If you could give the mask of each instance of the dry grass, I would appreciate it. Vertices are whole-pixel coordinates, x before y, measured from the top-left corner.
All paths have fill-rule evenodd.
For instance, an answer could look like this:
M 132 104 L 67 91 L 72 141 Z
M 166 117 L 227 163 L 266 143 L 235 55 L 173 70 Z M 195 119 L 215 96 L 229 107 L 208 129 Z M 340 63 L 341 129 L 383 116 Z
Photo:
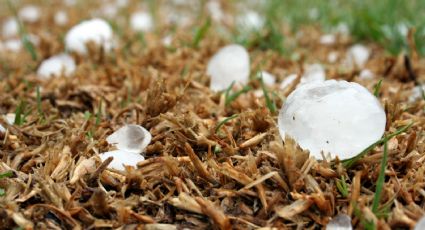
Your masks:
M 33 71 L 40 61 L 33 62 L 25 52 L 3 55 L 0 71 L 0 114 L 14 112 L 20 101 L 25 100 L 27 115 L 24 125 L 9 125 L 1 118 L 0 122 L 8 131 L 0 136 L 0 173 L 11 171 L 14 175 L 0 180 L 0 188 L 5 188 L 5 194 L 0 197 L 0 228 L 75 229 L 108 228 L 138 229 L 173 229 L 186 227 L 192 229 L 255 229 L 260 227 L 284 229 L 301 228 L 315 229 L 323 227 L 337 213 L 346 213 L 352 217 L 353 227 L 362 228 L 372 221 L 378 229 L 412 228 L 420 217 L 425 214 L 425 120 L 424 111 L 425 101 L 408 102 L 411 88 L 417 83 L 425 80 L 425 61 L 414 54 L 395 57 L 387 56 L 382 48 L 370 44 L 374 54 L 366 66 L 383 79 L 378 99 L 385 105 L 388 119 L 387 134 L 414 121 L 413 127 L 388 142 L 388 159 L 385 181 L 377 214 L 370 211 L 384 147 L 379 146 L 348 170 L 338 161 L 316 161 L 291 140 L 283 142 L 277 130 L 276 116 L 267 109 L 265 100 L 255 96 L 253 91 L 247 92 L 225 107 L 225 96 L 209 91 L 205 65 L 213 53 L 227 42 L 211 33 L 199 43 L 199 48 L 190 47 L 191 37 L 177 29 L 172 49 L 163 48 L 156 34 L 145 35 L 147 47 L 133 40 L 133 34 L 127 30 L 114 53 L 106 54 L 92 46 L 89 57 L 77 57 L 79 67 L 72 78 L 61 77 L 41 82 Z M 328 52 L 337 51 L 343 56 L 350 42 L 349 38 L 341 38 L 332 46 L 318 45 L 318 31 L 307 27 L 300 43 L 306 46 L 296 51 L 299 59 L 291 60 L 272 51 L 250 50 L 252 73 L 260 67 L 276 75 L 280 80 L 289 73 L 302 73 L 304 64 L 319 59 L 326 67 L 328 78 L 358 81 L 372 91 L 379 79 L 365 80 L 358 79 L 359 69 L 341 69 L 341 63 L 330 64 L 326 62 Z M 140 162 L 137 169 L 127 168 L 126 172 L 106 170 L 107 162 L 101 163 L 97 154 L 110 149 L 104 138 L 122 125 L 129 123 L 142 125 L 152 132 L 153 138 L 145 153 L 146 161 Z M 61 33 L 54 32 L 43 38 L 38 50 L 40 57 L 47 57 L 63 48 L 59 38 Z M 344 177 L 349 196 L 344 197 L 337 188 L 337 182 Z M 277 101 L 279 109 L 288 93 L 271 88 L 279 97 Z M 240 115 L 228 121 L 216 132 L 217 125 L 225 118 L 234 114 Z M 41 86 L 41 103 L 37 103 L 36 86 Z M 252 88 L 261 89 L 259 80 L 250 81 Z

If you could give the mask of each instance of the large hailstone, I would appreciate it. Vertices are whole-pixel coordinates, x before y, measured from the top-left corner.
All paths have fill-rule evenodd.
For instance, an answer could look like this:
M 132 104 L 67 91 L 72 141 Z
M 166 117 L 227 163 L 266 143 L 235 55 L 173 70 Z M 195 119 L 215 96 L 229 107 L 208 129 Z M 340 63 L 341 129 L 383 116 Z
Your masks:
M 76 65 L 74 59 L 70 56 L 66 54 L 58 54 L 47 59 L 42 62 L 37 71 L 37 75 L 42 78 L 46 79 L 51 77 L 52 76 L 60 76 L 63 72 L 64 76 L 68 76 L 72 74 L 75 70 L 76 69 Z
M 141 11 L 139 12 L 134 13 L 131 15 L 130 22 L 131 27 L 134 31 L 141 32 L 148 32 L 152 30 L 154 26 L 153 18 L 152 17 L 149 13 Z
M 105 51 L 110 51 L 113 46 L 113 33 L 112 29 L 109 24 L 105 21 L 101 19 L 96 18 L 90 20 L 84 21 L 73 27 L 69 30 L 65 37 L 65 45 L 67 50 L 76 52 L 80 54 L 87 54 L 87 48 L 86 46 L 88 42 L 93 42 L 97 45 L 103 47 Z
M 219 50 L 212 58 L 209 62 L 207 68 L 207 74 L 211 77 L 210 88 L 214 91 L 219 91 L 227 89 L 233 82 L 242 84 L 246 84 L 249 80 L 250 68 L 250 62 L 248 53 L 244 47 L 236 44 L 232 44 L 224 47 Z
M 109 136 L 106 139 L 109 144 L 115 145 L 118 150 L 111 151 L 100 154 L 100 158 L 104 161 L 111 156 L 115 159 L 107 166 L 110 168 L 123 171 L 125 169 L 124 165 L 136 167 L 138 162 L 143 161 L 144 157 L 140 155 L 149 144 L 152 138 L 151 134 L 146 129 L 141 126 L 137 125 L 127 125 L 122 127 Z
M 283 138 L 287 135 L 295 139 L 303 149 L 308 149 L 313 156 L 317 159 L 322 159 L 321 152 L 329 153 L 333 159 L 336 155 L 341 159 L 347 159 L 356 155 L 370 145 L 379 140 L 385 131 L 386 117 L 384 110 L 377 99 L 364 87 L 356 83 L 341 81 L 330 80 L 322 82 L 317 81 L 301 85 L 289 95 L 285 103 L 280 111 L 278 121 L 280 134 Z

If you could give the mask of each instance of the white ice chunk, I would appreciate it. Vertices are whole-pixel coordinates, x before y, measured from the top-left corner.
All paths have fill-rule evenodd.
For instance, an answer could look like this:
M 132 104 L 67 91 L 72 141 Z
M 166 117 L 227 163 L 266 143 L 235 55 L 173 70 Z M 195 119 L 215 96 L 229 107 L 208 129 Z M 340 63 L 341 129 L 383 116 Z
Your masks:
M 301 82 L 299 83 L 303 84 L 311 82 L 319 81 L 320 82 L 324 81 L 326 79 L 326 75 L 325 70 L 322 65 L 315 63 L 317 64 L 314 64 L 307 66 L 303 75 L 301 78 Z
M 173 38 L 172 35 L 168 35 L 164 37 L 163 36 L 162 41 L 161 39 L 163 45 L 168 47 L 169 46 L 173 43 L 172 42 Z
M 327 58 L 329 63 L 335 63 L 338 59 L 338 52 L 334 51 L 333 51 L 329 53 Z
M 416 86 L 412 89 L 411 94 L 409 97 L 409 102 L 414 102 L 419 99 L 422 98 L 422 93 L 424 93 L 425 91 L 425 84 L 420 85 Z
M 374 78 L 374 73 L 370 70 L 368 69 L 364 69 L 360 72 L 359 77 L 359 78 L 365 80 L 369 80 Z
M 252 30 L 260 30 L 263 26 L 265 22 L 265 20 L 263 16 L 262 17 L 259 13 L 250 10 L 250 11 L 245 12 L 237 18 L 237 25 L 243 28 L 243 29 Z
M 9 18 L 3 23 L 2 32 L 3 36 L 6 38 L 13 37 L 17 35 L 18 35 L 19 31 L 19 25 L 17 21 L 13 18 Z
M 0 133 L 5 133 L 6 131 L 6 130 L 0 123 Z
M 369 50 L 366 46 L 359 44 L 355 44 L 357 45 L 354 45 L 348 50 L 347 55 L 347 60 L 349 65 L 354 67 L 355 64 L 355 66 L 360 68 L 364 66 L 368 60 L 370 55 L 370 51 Z
M 341 22 L 335 27 L 334 31 L 342 35 L 349 35 L 350 33 L 350 29 L 347 23 L 343 22 Z
M 16 52 L 20 51 L 22 47 L 22 43 L 20 39 L 9 39 L 4 42 L 3 41 L 3 46 L 2 48 L 8 51 L 15 52 Z
M 111 3 L 105 3 L 100 9 L 100 13 L 104 16 L 108 18 L 112 18 L 116 16 L 118 12 L 118 8 L 119 9 L 115 4 Z
M 425 214 L 417 223 L 415 226 L 414 230 L 424 230 L 425 228 Z
M 336 42 L 336 38 L 334 34 L 325 34 L 320 37 L 320 44 L 325 45 L 331 45 L 335 43 Z
M 274 85 L 276 81 L 276 77 L 273 75 L 266 71 L 261 71 L 260 77 L 261 75 L 264 84 L 268 86 L 272 86 Z
M 297 78 L 297 74 L 291 74 L 285 78 L 281 83 L 279 88 L 282 89 L 284 89 L 291 85 L 296 78 Z
M 68 22 L 68 16 L 66 12 L 61 10 L 57 12 L 56 12 L 54 16 L 54 21 L 56 25 L 62 26 L 67 24 Z
M 3 116 L 6 121 L 9 125 L 13 125 L 15 121 L 16 115 L 15 113 L 7 113 L 7 114 Z
M 130 0 L 116 0 L 115 3 L 116 6 L 119 7 L 124 7 L 128 5 L 129 1 Z
M 52 76 L 60 76 L 63 72 L 64 76 L 68 76 L 72 74 L 75 70 L 76 69 L 76 65 L 74 60 L 70 55 L 62 53 L 51 57 L 43 61 L 39 67 L 37 71 L 37 75 L 42 78 L 46 79 L 51 77 Z
M 332 218 L 332 219 L 326 226 L 326 230 L 352 230 L 351 218 L 347 215 L 345 214 L 339 214 Z
M 109 157 L 113 156 L 113 160 L 111 162 L 108 166 L 108 168 L 117 170 L 124 171 L 125 169 L 124 165 L 135 167 L 137 167 L 137 163 L 141 161 L 144 161 L 145 158 L 141 155 L 137 153 L 128 152 L 123 150 L 114 150 L 116 151 L 111 151 L 103 153 L 99 155 L 102 161 L 104 161 Z
M 87 49 L 86 44 L 91 41 L 98 45 L 103 47 L 105 51 L 110 51 L 113 46 L 113 33 L 112 29 L 109 24 L 105 21 L 101 19 L 96 18 L 90 20 L 84 21 L 73 27 L 69 30 L 65 37 L 65 45 L 67 50 L 76 52 L 82 54 L 87 54 Z
M 245 84 L 249 81 L 250 68 L 250 64 L 249 55 L 246 49 L 242 46 L 236 44 L 232 44 L 224 47 L 219 50 L 211 59 L 208 64 L 207 69 L 207 74 L 211 77 L 210 88 L 214 91 L 220 91 L 228 88 L 233 82 L 238 83 Z
M 224 14 L 221 7 L 220 2 L 220 1 L 215 0 L 211 0 L 207 2 L 206 6 L 208 11 L 211 16 L 211 18 L 215 21 L 220 21 L 224 18 Z
M 64 4 L 67 6 L 72 6 L 76 5 L 77 1 L 78 0 L 63 0 Z
M 41 11 L 40 11 L 39 7 L 38 7 L 34 5 L 28 5 L 19 10 L 19 18 L 24 21 L 28 22 L 33 23 L 38 21 L 41 15 Z
M 279 114 L 278 120 L 279 130 L 283 139 L 287 135 L 295 139 L 303 149 L 308 149 L 312 155 L 317 159 L 322 159 L 321 150 L 326 154 L 330 153 L 333 159 L 336 155 L 341 159 L 347 159 L 356 155 L 370 145 L 379 140 L 385 131 L 386 115 L 384 110 L 378 100 L 365 88 L 357 83 L 342 81 L 329 80 L 322 82 L 312 82 L 307 84 L 301 85 L 289 95 Z
M 152 17 L 148 12 L 140 11 L 138 12 L 136 12 L 131 15 L 130 23 L 131 27 L 134 31 L 143 32 L 148 32 L 152 30 L 154 26 L 153 18 Z
M 110 144 L 116 145 L 117 148 L 124 151 L 138 154 L 143 152 L 144 150 L 149 144 L 152 138 L 151 134 L 146 129 L 141 126 L 137 125 L 125 125 L 107 137 L 106 141 Z

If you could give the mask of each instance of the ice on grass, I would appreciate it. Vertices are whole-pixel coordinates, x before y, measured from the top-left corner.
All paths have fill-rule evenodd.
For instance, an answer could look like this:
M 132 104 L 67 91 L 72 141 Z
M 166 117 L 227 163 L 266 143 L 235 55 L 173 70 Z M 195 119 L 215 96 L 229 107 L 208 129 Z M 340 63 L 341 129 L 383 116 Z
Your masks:
M 33 23 L 37 22 L 39 19 L 41 15 L 41 11 L 40 11 L 39 7 L 38 7 L 34 5 L 27 5 L 20 9 L 18 14 L 20 19 L 26 22 Z
M 118 149 L 129 152 L 136 153 L 142 153 L 144 149 L 148 146 L 150 142 L 152 137 L 150 133 L 146 129 L 141 126 L 137 125 L 125 125 L 110 135 L 106 139 L 109 144 L 115 145 Z
M 68 16 L 66 12 L 62 10 L 61 10 L 57 12 L 56 12 L 54 16 L 54 21 L 56 25 L 62 26 L 67 24 L 68 22 Z
M 332 219 L 326 226 L 326 230 L 352 230 L 353 228 L 351 223 L 351 219 L 348 215 L 344 214 L 339 214 L 332 218 Z
M 425 91 L 425 84 L 423 84 L 421 85 L 415 86 L 412 90 L 408 100 L 410 101 L 408 102 L 414 102 L 419 99 L 421 99 L 423 95 L 422 95 Z
M 62 53 L 64 54 L 59 54 L 51 57 L 43 61 L 39 67 L 37 71 L 37 75 L 41 78 L 47 79 L 53 76 L 61 76 L 62 74 L 65 76 L 69 76 L 75 71 L 76 67 L 76 65 L 74 59 L 69 55 Z
M 8 123 L 6 124 L 12 125 L 14 124 L 15 118 L 16 117 L 15 113 L 9 113 L 5 115 L 3 115 L 3 119 Z M 4 133 L 6 131 L 5 127 L 3 127 L 0 123 L 0 133 Z
M 270 73 L 266 71 L 261 71 L 260 75 L 262 78 L 263 83 L 267 86 L 272 86 L 274 85 L 276 81 L 276 77 Z
M 289 86 L 294 82 L 298 75 L 296 74 L 291 74 L 287 76 L 280 84 L 279 88 L 281 89 L 285 89 Z
M 325 70 L 321 64 L 315 63 L 317 64 L 314 64 L 307 66 L 303 75 L 301 78 L 301 84 L 305 84 L 306 83 L 319 81 L 320 82 L 325 81 L 326 77 L 326 73 Z
M 331 45 L 335 43 L 336 42 L 336 38 L 334 34 L 325 34 L 320 37 L 320 44 L 325 45 Z
M 246 49 L 242 46 L 236 44 L 232 44 L 224 47 L 219 50 L 211 59 L 208 64 L 207 69 L 207 73 L 211 78 L 210 84 L 210 88 L 214 91 L 219 91 L 227 89 L 233 82 L 242 84 L 246 84 L 249 80 L 250 68 L 250 64 L 249 55 Z
M 87 43 L 92 42 L 98 46 L 102 46 L 105 51 L 110 51 L 113 46 L 113 33 L 112 29 L 108 23 L 101 19 L 95 18 L 90 20 L 84 21 L 76 25 L 69 30 L 65 37 L 65 45 L 67 50 L 70 51 L 76 52 L 80 54 L 87 54 Z
M 6 38 L 10 37 L 14 37 L 14 36 L 18 35 L 19 31 L 19 25 L 15 18 L 11 18 L 13 17 L 9 18 L 3 23 L 2 31 L 2 35 Z
M 327 59 L 329 63 L 335 63 L 338 59 L 338 52 L 334 51 L 332 51 L 328 54 Z
M 263 26 L 265 22 L 265 19 L 259 13 L 250 10 L 246 12 L 237 18 L 237 25 L 246 30 L 260 30 Z
M 152 16 L 147 12 L 141 11 L 137 12 L 136 12 L 131 15 L 130 23 L 131 27 L 134 31 L 141 32 L 147 32 L 151 31 L 154 27 L 154 24 Z
M 347 57 L 348 65 L 350 65 L 352 67 L 356 67 L 361 68 L 365 65 L 369 58 L 370 54 L 370 50 L 365 46 L 360 44 L 355 44 L 357 45 L 354 45 L 349 49 L 347 53 Z
M 100 154 L 100 159 L 103 161 L 110 157 L 113 157 L 113 159 L 109 165 L 108 164 L 108 168 L 122 171 L 126 170 L 124 165 L 129 166 L 136 167 L 138 162 L 143 161 L 144 161 L 145 158 L 141 155 L 137 153 L 128 152 L 123 150 L 113 150 L 115 151 L 111 151 Z
M 415 226 L 414 230 L 424 230 L 425 228 L 425 214 L 417 223 Z
M 302 148 L 309 150 L 311 155 L 318 159 L 322 159 L 321 152 L 333 158 L 337 156 L 341 159 L 347 159 L 353 157 L 372 144 L 381 138 L 385 130 L 386 118 L 385 112 L 378 100 L 364 87 L 356 83 L 343 81 L 328 80 L 323 82 L 317 81 L 301 85 L 289 95 L 279 114 L 278 120 L 279 130 L 283 139 L 287 135 L 295 139 Z
M 106 139 L 109 144 L 115 145 L 118 150 L 106 152 L 99 155 L 103 162 L 105 160 L 112 155 L 113 158 L 112 162 L 108 166 L 108 168 L 112 168 L 118 170 L 125 170 L 123 165 L 136 166 L 138 162 L 143 161 L 144 157 L 140 155 L 149 144 L 152 138 L 151 134 L 146 129 L 141 126 L 137 125 L 125 125 L 110 135 Z
M 374 78 L 374 74 L 371 70 L 367 69 L 363 69 L 359 74 L 359 78 L 365 80 L 369 80 Z

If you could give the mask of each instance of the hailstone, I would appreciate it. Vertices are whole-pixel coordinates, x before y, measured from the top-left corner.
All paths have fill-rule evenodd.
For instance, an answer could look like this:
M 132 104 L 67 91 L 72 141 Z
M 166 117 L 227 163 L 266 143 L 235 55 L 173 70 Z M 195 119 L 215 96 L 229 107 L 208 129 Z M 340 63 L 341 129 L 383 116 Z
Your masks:
M 20 19 L 27 22 L 33 23 L 38 21 L 41 15 L 40 9 L 37 6 L 33 5 L 26 5 L 28 6 L 24 6 L 21 10 L 20 8 L 19 15 Z
M 333 34 L 325 34 L 320 37 L 320 44 L 325 45 L 331 45 L 335 43 L 336 41 L 336 36 Z
M 326 230 L 352 230 L 351 218 L 347 215 L 345 214 L 337 214 L 326 226 Z
M 152 30 L 154 26 L 153 27 L 154 24 L 152 16 L 149 13 L 141 11 L 139 12 L 133 13 L 131 16 L 130 23 L 131 27 L 134 31 L 143 32 L 148 32 Z
M 254 11 L 247 11 L 242 15 L 237 18 L 237 23 L 242 29 L 251 30 L 260 30 L 263 26 L 265 22 L 265 20 L 261 15 Z
M 210 88 L 214 91 L 219 91 L 227 89 L 233 82 L 242 84 L 246 84 L 249 80 L 250 68 L 250 64 L 249 55 L 247 51 L 243 46 L 234 44 L 223 47 L 219 50 L 211 59 L 208 64 L 207 69 L 207 74 L 211 77 Z
M 152 138 L 151 134 L 146 129 L 141 126 L 137 125 L 125 125 L 119 129 L 109 136 L 106 139 L 109 144 L 115 145 L 118 150 L 107 152 L 100 154 L 101 161 L 105 161 L 108 157 L 112 156 L 113 158 L 112 162 L 107 167 L 118 170 L 125 170 L 123 165 L 127 165 L 135 167 L 137 163 L 144 160 L 144 156 L 140 155 L 149 144 Z
M 266 71 L 261 71 L 260 75 L 262 78 L 263 83 L 268 86 L 272 86 L 274 85 L 276 81 L 276 77 L 268 72 Z
M 417 223 L 415 226 L 414 230 L 421 230 L 425 229 L 425 214 Z
M 301 148 L 309 150 L 311 155 L 318 159 L 322 159 L 321 151 L 326 155 L 329 154 L 333 158 L 337 156 L 341 159 L 347 159 L 356 155 L 370 145 L 379 140 L 385 131 L 386 115 L 384 110 L 378 100 L 364 87 L 356 83 L 343 81 L 328 80 L 323 82 L 317 81 L 301 85 L 289 95 L 285 103 L 279 113 L 278 122 L 280 133 L 283 139 L 287 135 L 291 137 L 297 141 Z
M 326 74 L 325 70 L 321 64 L 315 63 L 317 64 L 314 64 L 307 66 L 303 75 L 301 78 L 301 79 L 300 83 L 303 84 L 316 81 L 324 81 L 326 78 Z
M 347 53 L 347 60 L 349 65 L 358 67 L 360 68 L 364 66 L 369 58 L 370 54 L 370 53 L 369 49 L 365 46 L 360 44 L 356 44 L 349 49 Z
M 17 35 L 18 35 L 19 31 L 19 24 L 15 18 L 7 18 L 3 24 L 2 31 L 3 36 L 6 37 L 13 37 Z
M 293 83 L 297 77 L 297 74 L 291 74 L 287 76 L 281 83 L 279 87 L 279 88 L 283 90 L 284 89 L 285 89 Z
M 61 10 L 57 12 L 56 12 L 54 16 L 54 21 L 56 25 L 62 26 L 67 24 L 68 22 L 68 16 L 66 12 Z
M 65 37 L 65 45 L 67 50 L 79 53 L 80 54 L 87 54 L 87 48 L 86 46 L 88 42 L 94 42 L 95 44 L 103 47 L 105 51 L 110 51 L 113 46 L 113 33 L 112 29 L 109 24 L 105 21 L 101 19 L 96 18 L 90 20 L 84 21 L 73 27 L 69 30 Z
M 47 59 L 42 62 L 37 71 L 37 75 L 42 78 L 46 79 L 54 75 L 55 76 L 60 76 L 63 72 L 64 76 L 68 76 L 72 74 L 75 70 L 76 69 L 76 65 L 74 59 L 70 56 L 66 54 L 58 54 Z
M 108 168 L 117 170 L 124 171 L 125 169 L 124 165 L 133 166 L 131 167 L 136 167 L 138 162 L 146 160 L 145 159 L 142 155 L 135 153 L 134 153 L 121 150 L 115 150 L 113 151 L 106 152 L 100 155 L 100 160 L 104 161 L 109 157 L 113 156 L 113 159 L 109 165 L 108 164 Z

